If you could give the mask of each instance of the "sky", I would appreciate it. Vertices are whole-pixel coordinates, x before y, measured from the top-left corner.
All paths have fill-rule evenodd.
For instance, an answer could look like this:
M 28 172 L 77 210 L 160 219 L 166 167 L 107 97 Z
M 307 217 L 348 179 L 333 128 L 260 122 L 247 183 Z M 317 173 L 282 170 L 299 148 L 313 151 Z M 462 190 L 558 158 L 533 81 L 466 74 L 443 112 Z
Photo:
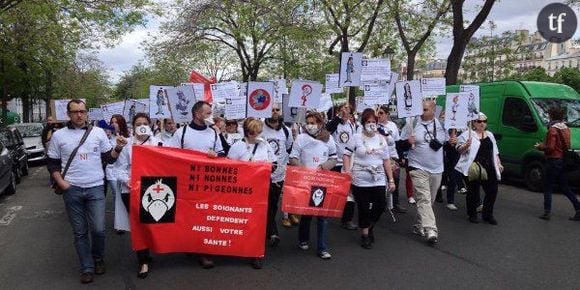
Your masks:
M 96 53 L 98 57 L 108 69 L 113 83 L 117 82 L 123 74 L 123 72 L 130 70 L 135 65 L 146 60 L 141 43 L 149 38 L 149 36 L 158 33 L 160 23 L 165 19 L 152 18 L 145 27 L 138 27 L 132 32 L 125 35 L 117 46 L 113 48 L 103 48 Z M 476 34 L 478 36 L 485 34 L 489 35 L 490 31 L 487 24 L 489 20 L 494 21 L 497 26 L 493 34 L 500 34 L 505 31 L 512 31 L 518 29 L 527 29 L 532 33 L 536 31 L 536 18 L 541 9 L 548 4 L 557 1 L 543 0 L 501 0 L 495 4 L 485 24 L 480 28 Z M 437 47 L 436 58 L 447 58 L 452 46 L 452 38 L 450 33 L 449 37 L 439 37 L 435 38 Z M 484 2 L 481 0 L 466 0 L 465 9 L 465 19 L 471 20 L 475 17 L 477 6 Z M 575 39 L 579 37 L 580 31 L 576 31 Z

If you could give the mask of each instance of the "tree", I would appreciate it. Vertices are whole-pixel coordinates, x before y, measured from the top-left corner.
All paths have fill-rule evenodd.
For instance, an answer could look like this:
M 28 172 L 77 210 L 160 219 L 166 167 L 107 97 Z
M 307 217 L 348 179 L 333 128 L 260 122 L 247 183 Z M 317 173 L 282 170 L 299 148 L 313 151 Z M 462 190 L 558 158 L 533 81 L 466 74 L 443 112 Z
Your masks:
M 425 1 L 420 5 L 410 2 L 397 0 L 390 3 L 391 10 L 394 10 L 394 17 L 397 25 L 399 37 L 400 37 L 407 55 L 407 80 L 412 80 L 414 76 L 415 64 L 417 55 L 435 28 L 450 8 L 450 0 L 433 0 Z
M 546 73 L 546 70 L 542 67 L 536 67 L 529 70 L 522 73 L 522 72 L 515 73 L 513 74 L 509 77 L 507 79 L 515 80 L 520 81 L 527 81 L 550 82 L 554 82 L 554 79 Z
M 465 28 L 464 23 L 463 7 L 465 0 L 451 0 L 451 3 L 453 15 L 453 45 L 447 60 L 447 65 L 445 74 L 447 85 L 455 84 L 458 78 L 458 74 L 465 51 L 468 44 L 474 34 L 484 22 L 496 1 L 497 0 L 485 0 L 485 2 L 471 24 Z
M 555 73 L 553 78 L 555 82 L 567 85 L 571 87 L 578 92 L 580 92 L 580 70 L 577 68 L 564 67 L 557 72 Z

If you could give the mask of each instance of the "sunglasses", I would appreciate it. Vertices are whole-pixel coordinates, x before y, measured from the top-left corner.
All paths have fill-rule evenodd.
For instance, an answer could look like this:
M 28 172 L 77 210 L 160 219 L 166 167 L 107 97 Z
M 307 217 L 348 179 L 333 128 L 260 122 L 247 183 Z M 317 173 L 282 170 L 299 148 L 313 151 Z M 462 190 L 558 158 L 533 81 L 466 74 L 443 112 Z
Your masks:
M 382 111 L 380 111 L 379 110 L 378 115 L 383 115 L 386 113 Z
M 282 111 L 278 108 L 274 108 L 271 110 L 276 111 Z
M 487 120 L 475 120 L 476 123 L 487 123 Z

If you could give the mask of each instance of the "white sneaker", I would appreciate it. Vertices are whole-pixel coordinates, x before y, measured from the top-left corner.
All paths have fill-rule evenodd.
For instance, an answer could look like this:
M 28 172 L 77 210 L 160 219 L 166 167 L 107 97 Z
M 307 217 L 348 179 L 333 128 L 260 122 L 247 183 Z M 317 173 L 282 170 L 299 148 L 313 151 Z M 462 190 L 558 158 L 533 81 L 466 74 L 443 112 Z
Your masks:
M 444 191 L 448 188 L 444 185 L 441 185 L 441 190 Z
M 411 204 L 416 204 L 416 199 L 415 201 L 414 197 L 410 197 L 409 199 L 408 197 L 408 203 Z
M 324 252 L 319 253 L 319 257 L 322 259 L 331 259 L 332 256 L 331 255 L 329 252 L 324 251 Z
M 433 245 L 437 243 L 438 241 L 437 233 L 433 230 L 430 229 L 426 231 L 427 241 L 429 244 Z
M 482 212 L 482 209 L 483 205 L 479 205 L 476 210 L 478 211 L 476 212 Z
M 300 244 L 298 245 L 300 249 L 304 250 L 308 250 L 309 248 L 309 244 L 306 242 L 300 242 L 302 243 L 298 243 Z
M 447 205 L 446 207 L 450 210 L 454 210 L 452 211 L 458 210 L 457 206 L 453 204 L 447 204 Z
M 413 229 L 413 233 L 422 237 L 426 236 L 425 235 L 425 232 L 423 228 L 421 227 L 414 226 Z
M 458 193 L 463 194 L 467 193 L 467 189 L 463 187 L 464 188 L 460 188 L 458 191 Z

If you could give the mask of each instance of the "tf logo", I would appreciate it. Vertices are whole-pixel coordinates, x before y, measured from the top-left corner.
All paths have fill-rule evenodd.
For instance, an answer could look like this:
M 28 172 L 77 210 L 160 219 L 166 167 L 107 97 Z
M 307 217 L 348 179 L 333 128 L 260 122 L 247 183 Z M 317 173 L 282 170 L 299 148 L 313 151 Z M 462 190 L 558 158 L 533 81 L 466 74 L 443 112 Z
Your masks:
M 327 190 L 326 187 L 312 186 L 311 191 L 311 196 L 310 200 L 309 205 L 315 207 L 323 207 L 324 202 L 326 195 Z
M 140 222 L 145 224 L 158 223 L 173 223 L 175 220 L 177 188 L 177 177 L 142 177 L 140 192 L 141 190 L 140 214 Z

